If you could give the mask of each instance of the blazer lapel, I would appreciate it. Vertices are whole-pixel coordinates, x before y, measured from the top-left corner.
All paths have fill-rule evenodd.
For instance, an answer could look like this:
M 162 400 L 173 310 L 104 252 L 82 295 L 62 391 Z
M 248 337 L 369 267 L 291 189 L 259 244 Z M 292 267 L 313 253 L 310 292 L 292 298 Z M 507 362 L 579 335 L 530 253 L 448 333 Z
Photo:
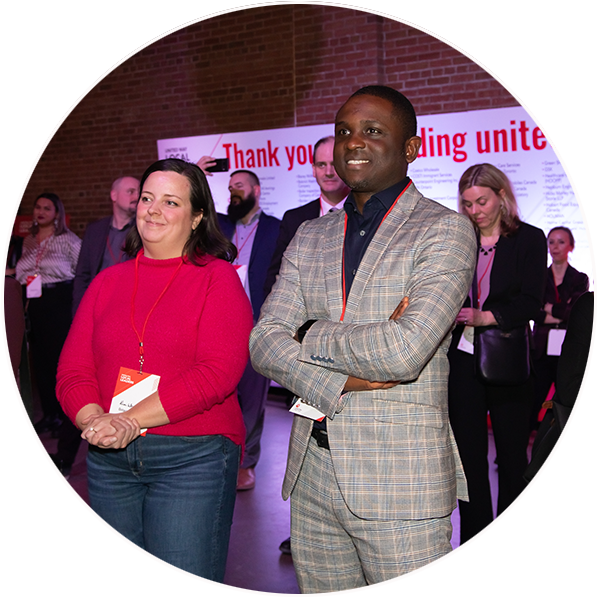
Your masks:
M 516 236 L 505 236 L 501 235 L 498 239 L 489 277 L 490 277 L 490 294 L 481 308 L 485 311 L 485 304 L 489 298 L 493 290 L 505 289 L 511 283 L 512 277 L 512 273 L 511 269 L 515 259 L 514 255 L 515 249 Z M 474 276 L 477 277 L 477 269 Z
M 108 239 L 110 233 L 110 229 L 112 222 L 112 216 L 107 218 L 101 233 L 101 238 L 98 243 L 94 245 L 94 250 L 95 254 L 94 261 L 94 272 L 92 277 L 94 277 L 100 272 Z
M 218 223 L 221 230 L 224 236 L 230 241 L 232 240 L 235 228 L 235 227 L 231 222 L 228 217 L 228 216 L 217 212 Z
M 370 243 L 362 259 L 352 285 L 346 307 L 345 322 L 352 322 L 357 309 L 376 268 L 384 256 L 389 246 L 394 240 L 398 231 L 408 219 L 421 195 L 417 191 L 413 183 L 409 187 L 400 198 L 380 226 Z
M 257 228 L 254 239 L 258 243 L 253 243 L 249 260 L 248 269 L 250 269 L 253 264 L 257 254 L 261 245 L 259 240 L 262 238 L 263 234 L 262 230 L 264 226 L 263 212 L 261 212 L 258 219 L 258 223 Z
M 323 259 L 328 311 L 329 309 L 331 321 L 337 321 L 341 318 L 343 307 L 342 272 L 342 263 L 344 236 L 345 212 L 341 209 L 335 216 L 329 219 L 328 227 L 322 230 L 321 234 L 324 238 L 324 254 Z

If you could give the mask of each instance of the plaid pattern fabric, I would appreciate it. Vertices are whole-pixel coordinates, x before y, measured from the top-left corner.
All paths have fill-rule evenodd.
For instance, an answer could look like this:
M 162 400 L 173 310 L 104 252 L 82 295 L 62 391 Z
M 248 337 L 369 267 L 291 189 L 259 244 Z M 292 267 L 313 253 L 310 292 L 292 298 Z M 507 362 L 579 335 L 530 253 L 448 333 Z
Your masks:
M 348 298 L 344 322 L 340 323 L 343 306 L 341 273 L 345 213 L 334 213 L 303 224 L 284 255 L 279 278 L 263 306 L 261 317 L 250 337 L 250 350 L 254 367 L 326 414 L 332 459 L 341 493 L 351 512 L 363 519 L 426 519 L 446 516 L 455 508 L 457 495 L 466 500 L 466 482 L 448 419 L 447 404 L 448 361 L 446 355 L 455 318 L 471 286 L 475 263 L 476 239 L 469 219 L 425 198 L 411 185 L 380 227 L 364 255 Z M 295 416 L 282 495 L 287 498 L 295 486 L 307 449 L 313 421 Z M 372 381 L 402 380 L 401 384 L 385 391 L 341 393 L 349 374 Z M 318 320 L 307 333 L 301 346 L 292 338 L 298 327 L 310 318 Z M 408 296 L 410 305 L 399 321 L 387 320 L 403 297 Z
M 320 448 L 311 439 L 301 472 L 291 497 L 291 541 L 294 564 L 301 593 L 317 593 L 352 589 L 392 579 L 425 565 L 450 552 L 452 528 L 449 515 L 438 519 L 406 520 L 367 520 L 356 517 L 348 508 L 340 492 L 329 452 Z

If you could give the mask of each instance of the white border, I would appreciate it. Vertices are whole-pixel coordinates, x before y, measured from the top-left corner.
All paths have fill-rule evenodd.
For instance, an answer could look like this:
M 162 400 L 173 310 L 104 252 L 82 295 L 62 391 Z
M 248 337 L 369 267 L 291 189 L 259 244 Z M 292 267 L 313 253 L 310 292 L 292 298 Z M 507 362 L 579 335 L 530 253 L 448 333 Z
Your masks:
M 411 4 L 372 0 L 337 4 L 342 7 L 363 9 L 406 22 L 450 43 L 488 70 L 516 96 L 550 140 L 572 184 L 588 225 L 595 260 L 598 253 L 593 234 L 599 234 L 596 182 L 597 162 L 596 140 L 600 139 L 597 111 L 598 90 L 597 75 L 598 37 L 590 3 L 574 0 L 567 5 L 551 0 L 509 0 L 482 8 L 481 0 L 428 0 Z M 5 8 L 2 38 L 2 160 L 5 183 L 3 195 L 9 206 L 0 230 L 4 251 L 17 207 L 28 180 L 49 139 L 79 100 L 118 64 L 149 43 L 189 23 L 218 14 L 205 7 L 209 4 L 186 0 L 173 4 L 135 0 L 107 0 L 96 7 L 72 0 L 34 1 Z M 5 346 L 0 344 L 2 374 L 5 387 L 1 444 L 3 490 L 0 509 L 4 555 L 0 590 L 28 598 L 35 591 L 49 596 L 101 598 L 139 594 L 148 599 L 210 591 L 240 596 L 252 593 L 209 583 L 171 568 L 130 546 L 88 510 L 50 464 L 19 403 Z M 429 567 L 378 587 L 378 593 L 415 593 L 415 597 L 476 598 L 524 597 L 533 594 L 549 598 L 586 597 L 595 584 L 598 486 L 594 435 L 598 421 L 598 399 L 593 392 L 598 376 L 589 368 L 572 420 L 551 460 L 524 494 L 499 520 L 468 544 Z M 258 3 L 220 2 L 220 12 L 253 7 Z M 589 363 L 598 364 L 596 334 Z M 351 592 L 357 594 L 373 593 L 368 589 Z

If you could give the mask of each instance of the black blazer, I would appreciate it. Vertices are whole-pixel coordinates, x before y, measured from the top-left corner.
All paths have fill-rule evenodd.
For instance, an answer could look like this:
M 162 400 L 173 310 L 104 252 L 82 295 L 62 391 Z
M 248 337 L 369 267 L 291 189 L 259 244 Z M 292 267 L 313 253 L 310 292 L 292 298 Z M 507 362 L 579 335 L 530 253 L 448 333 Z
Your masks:
M 283 255 L 288 246 L 300 225 L 305 221 L 314 219 L 319 217 L 321 212 L 320 198 L 301 206 L 287 211 L 283 216 L 271 263 L 268 269 L 264 287 L 264 297 L 266 298 L 270 292 L 275 282 L 280 268 Z
M 74 315 L 81 300 L 85 292 L 89 286 L 93 278 L 100 272 L 106 246 L 106 241 L 108 237 L 113 217 L 112 215 L 88 224 L 83 239 L 75 274 L 73 290 L 73 304 L 72 313 Z
M 556 293 L 552 268 L 548 266 L 543 304 L 535 320 L 536 324 L 534 328 L 534 357 L 539 358 L 545 354 L 549 330 L 556 327 L 566 330 L 572 308 L 576 300 L 589 289 L 589 280 L 587 275 L 568 265 L 562 283 L 558 287 L 560 302 L 556 302 Z M 542 307 L 547 303 L 553 304 L 552 316 L 563 321 L 557 325 L 544 324 L 546 313 Z
M 542 230 L 523 222 L 515 233 L 507 237 L 501 236 L 498 242 L 490 276 L 490 292 L 480 310 L 491 310 L 500 328 L 506 330 L 525 324 L 536 318 L 542 305 L 546 276 L 547 256 L 546 237 Z
M 574 304 L 560 355 L 557 372 L 556 387 L 556 401 L 570 409 L 574 406 L 581 384 L 587 363 L 591 340 L 593 326 L 594 292 L 585 292 Z
M 76 269 L 73 292 L 73 316 L 85 292 L 89 286 L 93 278 L 99 273 L 102 261 L 112 219 L 112 215 L 91 223 L 87 227 L 84 235 Z
M 280 226 L 280 220 L 274 217 L 261 212 L 251 252 L 248 268 L 248 280 L 252 307 L 255 323 L 258 319 L 265 296 L 263 290 L 268 268 L 271 262 Z M 224 235 L 231 241 L 235 231 L 235 226 L 226 215 L 217 213 L 218 221 Z

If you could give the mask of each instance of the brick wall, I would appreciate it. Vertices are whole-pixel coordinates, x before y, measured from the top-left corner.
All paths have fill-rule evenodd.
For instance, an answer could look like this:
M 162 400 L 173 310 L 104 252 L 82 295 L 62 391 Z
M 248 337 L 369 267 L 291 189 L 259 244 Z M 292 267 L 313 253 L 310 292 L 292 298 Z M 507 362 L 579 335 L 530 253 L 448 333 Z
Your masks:
M 156 140 L 161 138 L 308 125 L 331 122 L 337 109 L 354 90 L 371 83 L 389 84 L 406 94 L 421 114 L 513 106 L 518 103 L 498 82 L 466 57 L 435 38 L 404 24 L 364 12 L 329 6 L 297 4 L 256 8 L 230 13 L 183 28 L 146 48 L 115 69 L 79 103 L 52 139 L 37 166 L 26 189 L 19 213 L 29 214 L 35 197 L 43 191 L 53 191 L 61 197 L 71 218 L 71 229 L 81 236 L 88 222 L 110 213 L 109 190 L 112 180 L 124 174 L 139 176 L 156 157 Z

